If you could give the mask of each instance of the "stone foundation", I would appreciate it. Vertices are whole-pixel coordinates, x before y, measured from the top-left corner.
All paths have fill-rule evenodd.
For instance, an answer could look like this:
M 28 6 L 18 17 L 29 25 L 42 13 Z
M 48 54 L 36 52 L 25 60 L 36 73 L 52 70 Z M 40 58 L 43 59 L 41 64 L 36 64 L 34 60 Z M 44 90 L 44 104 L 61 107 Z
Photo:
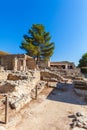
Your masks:
M 15 108 L 17 111 L 21 109 L 19 108 L 22 108 L 24 105 L 32 100 L 32 95 L 35 95 L 35 88 L 37 84 L 38 92 L 39 93 L 45 86 L 46 82 L 42 81 L 44 82 L 40 81 L 40 73 L 39 71 L 35 71 L 29 70 L 31 71 L 23 72 L 13 72 L 9 71 L 7 78 L 7 80 L 3 80 L 0 84 L 0 93 L 7 93 L 9 97 L 9 103 L 11 107 L 11 108 Z

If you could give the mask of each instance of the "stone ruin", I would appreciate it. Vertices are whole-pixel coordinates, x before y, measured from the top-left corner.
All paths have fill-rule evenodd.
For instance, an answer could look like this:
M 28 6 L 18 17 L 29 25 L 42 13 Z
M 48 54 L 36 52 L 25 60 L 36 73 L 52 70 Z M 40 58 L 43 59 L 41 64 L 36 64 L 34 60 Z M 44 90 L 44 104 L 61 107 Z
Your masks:
M 15 54 L 11 55 L 9 54 L 7 55 L 1 55 L 0 58 L 0 93 L 8 93 L 9 97 L 9 100 L 11 107 L 14 106 L 14 108 L 21 108 L 18 106 L 22 106 L 28 102 L 32 99 L 32 94 L 33 96 L 35 92 L 35 88 L 37 84 L 38 85 L 38 89 L 39 91 L 44 88 L 46 83 L 48 83 L 48 86 L 55 87 L 57 87 L 60 82 L 64 83 L 64 84 L 68 82 L 68 79 L 74 80 L 74 84 L 76 88 L 76 78 L 81 79 L 81 77 L 83 81 L 83 77 L 81 73 L 80 74 L 80 70 L 75 67 L 74 64 L 67 62 L 69 63 L 65 63 L 66 67 L 67 65 L 67 69 L 62 69 L 56 68 L 52 66 L 52 69 L 50 66 L 50 62 L 42 61 L 39 62 L 39 66 L 42 66 L 42 69 L 36 70 L 37 67 L 33 58 L 24 54 Z M 73 69 L 70 68 L 71 64 L 73 68 Z M 60 66 L 60 64 L 56 65 L 59 66 Z M 64 64 L 63 62 L 62 65 Z M 22 105 L 19 105 L 20 104 Z
M 36 65 L 34 59 L 27 55 L 23 54 L 8 54 L 4 55 L 0 55 L 0 93 L 7 94 L 8 94 L 9 98 L 9 104 L 11 108 L 15 108 L 17 111 L 21 108 L 26 104 L 30 102 L 35 96 L 35 89 L 36 85 L 39 93 L 45 86 L 46 82 L 42 81 L 40 81 L 40 72 L 36 70 Z
M 83 78 L 79 78 L 81 79 L 75 79 L 73 82 L 74 86 L 74 90 L 75 92 L 78 96 L 82 96 L 87 103 L 87 79 Z
M 4 70 L 8 70 L 21 71 L 25 71 L 29 69 L 35 69 L 36 67 L 36 66 L 35 62 L 33 58 L 27 55 L 23 54 L 10 54 L 6 55 L 0 55 L 0 67 L 1 65 L 0 69 L 0 71 L 2 66 L 4 69 Z
M 73 130 L 87 130 L 87 116 L 86 116 L 83 114 L 79 112 L 78 112 L 74 114 L 69 116 L 69 118 L 72 118 L 72 123 L 70 125 L 72 129 Z
M 20 110 L 24 105 L 28 103 L 34 98 L 35 98 L 35 89 L 37 84 L 37 89 L 38 93 L 46 86 L 46 82 L 44 81 L 40 81 L 40 72 L 36 70 L 29 70 L 25 72 L 18 71 L 14 72 L 16 71 L 5 71 L 3 76 L 1 80 L 0 81 L 0 93 L 4 93 L 8 94 L 9 99 L 9 103 L 10 107 L 16 109 L 16 111 Z M 1 72 L 1 76 L 2 74 L 4 72 Z

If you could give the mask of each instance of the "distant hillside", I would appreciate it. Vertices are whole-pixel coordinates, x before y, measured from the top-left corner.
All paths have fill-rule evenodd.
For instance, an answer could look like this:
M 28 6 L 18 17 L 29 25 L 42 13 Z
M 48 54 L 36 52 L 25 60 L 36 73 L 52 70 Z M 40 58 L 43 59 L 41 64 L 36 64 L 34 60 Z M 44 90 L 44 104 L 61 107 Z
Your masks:
M 0 50 L 0 55 L 5 55 L 9 54 L 9 53 L 1 51 Z

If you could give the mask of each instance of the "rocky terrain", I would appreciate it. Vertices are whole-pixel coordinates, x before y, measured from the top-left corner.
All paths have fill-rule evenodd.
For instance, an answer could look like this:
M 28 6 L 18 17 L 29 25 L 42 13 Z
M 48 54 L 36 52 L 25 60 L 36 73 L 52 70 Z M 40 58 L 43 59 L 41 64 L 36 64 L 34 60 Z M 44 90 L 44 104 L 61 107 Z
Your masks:
M 17 118 L 15 118 L 9 117 L 9 122 L 5 127 L 1 126 L 1 130 L 23 130 L 24 128 L 27 130 L 31 129 L 32 130 L 49 130 L 47 129 L 54 130 L 71 130 L 69 129 L 76 130 L 83 130 L 87 129 L 87 117 L 84 115 L 87 114 L 87 81 L 81 73 L 77 70 L 69 72 L 65 72 L 65 70 L 61 72 L 57 71 L 49 70 L 45 69 L 47 70 L 29 70 L 25 72 L 21 71 L 16 72 L 14 71 L 1 71 L 0 74 L 0 93 L 7 94 L 8 94 L 9 98 L 9 102 L 10 112 L 13 111 L 13 112 Z M 36 94 L 39 94 L 36 101 L 32 99 L 36 99 Z M 12 123 L 12 119 L 14 123 Z M 27 104 L 30 103 L 29 105 Z
M 35 88 L 37 85 L 38 92 L 42 90 L 45 86 L 46 82 L 42 81 L 40 81 L 40 73 L 39 71 L 35 71 L 19 72 L 15 72 L 7 71 L 5 75 L 5 77 L 3 81 L 1 78 L 0 87 L 0 93 L 4 93 L 8 94 L 10 107 L 13 109 L 16 109 L 16 111 L 20 110 L 25 104 L 29 103 L 32 99 L 33 98 L 35 97 Z M 3 76 L 4 78 L 4 75 Z
M 49 130 L 47 129 L 54 130 L 87 130 L 84 128 L 82 128 L 75 124 L 73 128 L 71 124 L 73 123 L 72 120 L 76 120 L 75 119 L 76 113 L 81 113 L 82 115 L 82 119 L 80 117 L 77 119 L 84 120 L 85 122 L 85 118 L 87 114 L 87 108 L 86 104 L 87 104 L 83 98 L 84 97 L 80 97 L 74 93 L 74 87 L 70 81 L 70 83 L 63 85 L 67 89 L 63 90 L 62 89 L 62 85 L 59 84 L 60 89 L 52 88 L 45 88 L 42 93 L 39 94 L 37 100 L 36 100 L 32 102 L 19 112 L 20 113 L 15 114 L 16 118 L 10 118 L 9 121 L 8 125 L 5 126 L 5 129 L 8 130 L 24 130 L 22 129 L 31 130 Z M 74 114 L 75 116 L 73 116 Z

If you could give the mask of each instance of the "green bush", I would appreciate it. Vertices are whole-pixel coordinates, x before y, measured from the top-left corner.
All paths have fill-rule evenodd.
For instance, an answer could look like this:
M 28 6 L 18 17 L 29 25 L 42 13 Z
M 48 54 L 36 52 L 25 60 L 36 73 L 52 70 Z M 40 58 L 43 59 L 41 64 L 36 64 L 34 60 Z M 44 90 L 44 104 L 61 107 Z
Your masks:
M 81 71 L 83 73 L 87 73 L 87 69 L 86 68 L 82 68 Z

